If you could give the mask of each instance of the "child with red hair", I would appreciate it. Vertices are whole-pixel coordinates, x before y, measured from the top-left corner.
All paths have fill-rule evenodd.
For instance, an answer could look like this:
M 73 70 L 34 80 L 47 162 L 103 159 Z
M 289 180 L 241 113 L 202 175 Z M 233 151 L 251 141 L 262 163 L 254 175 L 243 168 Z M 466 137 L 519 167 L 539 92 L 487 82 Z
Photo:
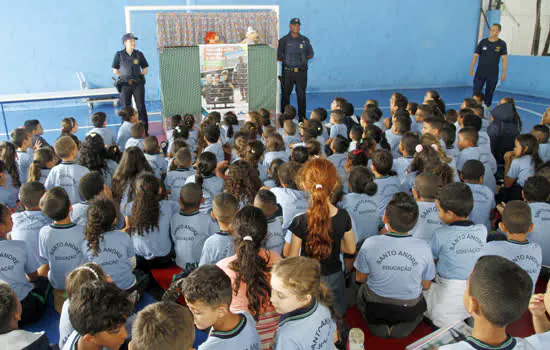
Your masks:
M 205 39 L 205 44 L 218 44 L 220 39 L 216 32 L 207 32 L 204 41 Z

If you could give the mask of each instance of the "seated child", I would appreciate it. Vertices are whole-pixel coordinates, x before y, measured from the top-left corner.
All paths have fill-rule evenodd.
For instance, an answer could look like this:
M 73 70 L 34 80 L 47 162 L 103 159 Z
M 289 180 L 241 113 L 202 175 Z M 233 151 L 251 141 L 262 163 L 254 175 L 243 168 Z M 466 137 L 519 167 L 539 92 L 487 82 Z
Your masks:
M 292 148 L 290 156 L 290 160 L 295 162 L 299 164 L 305 164 L 309 158 L 309 150 L 304 146 L 299 145 L 301 146 L 296 146 Z
M 456 158 L 456 166 L 459 176 L 465 163 L 469 160 L 477 160 L 483 162 L 480 149 L 477 145 L 478 137 L 478 131 L 472 127 L 465 127 L 458 132 L 457 145 L 459 150 L 460 150 Z M 496 191 L 496 183 L 494 175 L 489 167 L 484 164 L 484 168 L 483 185 L 487 186 L 494 194 Z
M 44 184 L 51 170 L 57 163 L 57 158 L 54 152 L 51 148 L 40 148 L 34 152 L 33 156 L 33 160 L 29 168 L 27 181 L 29 182 L 38 181 L 43 184 Z
M 115 284 L 99 280 L 94 280 L 83 283 L 72 296 L 69 311 L 70 320 L 75 330 L 71 334 L 64 345 L 63 350 L 71 350 L 97 348 L 119 349 L 122 344 L 127 340 L 128 334 L 125 328 L 125 323 L 133 311 L 134 305 L 128 299 L 126 293 L 118 288 Z
M 440 347 L 441 350 L 507 349 L 544 349 L 548 341 L 548 335 L 535 335 L 524 339 L 520 338 L 514 338 L 508 335 L 506 327 L 522 317 L 528 306 L 533 286 L 528 274 L 517 265 L 500 256 L 484 256 L 478 260 L 468 280 L 463 300 L 464 306 L 474 320 L 473 335 L 457 343 Z
M 119 288 L 131 295 L 136 289 L 136 278 L 133 273 L 136 263 L 135 250 L 130 236 L 125 232 L 112 229 L 117 219 L 117 210 L 116 206 L 112 200 L 103 196 L 95 199 L 90 205 L 88 212 L 88 223 L 85 229 L 85 240 L 81 244 L 82 249 L 88 261 L 98 264 Z
M 326 109 L 322 108 L 316 108 L 311 112 L 309 120 L 315 120 L 321 122 L 323 125 L 328 116 Z M 329 134 L 327 128 L 323 127 L 321 136 L 324 140 L 328 140 L 329 136 Z
M 327 158 L 336 168 L 343 184 L 346 184 L 347 180 L 347 176 L 346 172 L 344 168 L 348 157 L 347 150 L 349 147 L 349 139 L 345 138 L 340 135 L 335 136 L 330 146 L 333 153 Z
M 542 251 L 542 265 L 546 266 L 550 266 L 550 237 L 548 234 L 548 222 L 550 222 L 550 205 L 547 201 L 550 194 L 550 182 L 545 178 L 541 176 L 534 176 L 529 178 L 528 178 L 524 185 L 523 192 L 524 199 L 528 204 L 531 209 L 531 217 L 534 225 L 533 229 L 529 235 L 529 240 L 539 245 Z
M 457 134 L 456 127 L 451 123 L 447 123 L 440 132 L 441 139 L 445 145 L 445 152 L 453 158 L 457 159 L 455 158 L 458 156 L 459 150 L 456 144 L 456 140 Z
M 277 203 L 281 206 L 283 213 L 283 230 L 287 230 L 293 219 L 296 215 L 305 212 L 308 207 L 308 195 L 303 191 L 299 190 L 296 181 L 296 177 L 300 168 L 298 164 L 294 162 L 286 162 L 281 165 L 278 170 L 279 179 L 281 186 L 272 188 L 270 189 L 277 199 Z
M 474 115 L 466 115 L 458 119 L 460 127 L 472 127 L 478 131 L 478 139 L 477 146 L 479 147 L 481 159 L 480 159 L 486 168 L 489 168 L 490 172 L 489 174 L 494 175 L 497 171 L 497 163 L 495 158 L 492 153 L 490 141 L 488 134 L 485 132 L 481 131 L 481 120 L 478 116 Z
M 46 278 L 39 277 L 38 270 L 41 265 L 41 261 L 39 261 L 31 248 L 29 243 L 35 243 L 16 240 L 7 240 L 6 236 L 12 229 L 11 211 L 4 205 L 0 205 L 0 255 L 2 258 L 2 265 L 0 265 L 0 280 L 4 281 L 10 285 L 21 304 L 20 318 L 19 322 L 21 326 L 34 322 L 41 318 L 44 313 L 48 296 L 49 285 Z
M 535 174 L 535 170 L 542 162 L 538 153 L 538 141 L 532 134 L 522 134 L 517 137 L 515 141 L 515 147 L 513 151 L 506 152 L 504 156 L 505 163 L 504 190 L 504 201 L 517 199 L 521 199 L 521 191 L 527 179 Z
M 191 183 L 196 183 L 201 189 L 204 200 L 200 205 L 201 212 L 205 213 L 212 208 L 212 201 L 215 196 L 223 191 L 224 187 L 224 180 L 214 174 L 217 166 L 217 162 L 215 154 L 210 152 L 202 152 L 198 158 L 196 165 L 196 174 L 188 177 L 185 182 L 186 184 Z
M 396 113 L 395 117 L 393 117 L 393 121 L 391 129 L 386 130 L 385 133 L 386 138 L 390 146 L 391 153 L 394 158 L 399 158 L 401 155 L 399 149 L 400 144 L 403 134 L 411 130 L 411 121 L 409 116 L 407 112 L 400 109 Z
M 208 146 L 202 152 L 209 152 L 213 153 L 216 157 L 217 162 L 223 162 L 225 158 L 223 149 L 222 145 L 218 142 L 220 138 L 220 132 L 219 128 L 215 125 L 208 125 L 204 130 L 204 139 Z
M 527 272 L 533 281 L 533 292 L 541 269 L 542 254 L 541 247 L 535 243 L 527 240 L 527 235 L 534 227 L 531 217 L 531 210 L 528 204 L 522 201 L 511 201 L 498 207 L 502 210 L 502 220 L 499 224 L 499 229 L 506 234 L 507 241 L 492 241 L 487 243 L 482 251 L 482 255 L 496 255 L 501 256 L 517 264 Z
M 68 118 L 64 118 L 61 122 L 61 130 L 60 137 L 63 136 L 70 136 L 77 145 L 78 148 L 80 144 L 80 141 L 76 135 L 79 129 L 79 127 L 78 123 L 75 118 L 71 117 L 66 117 Z
M 260 189 L 254 199 L 254 206 L 262 210 L 268 221 L 268 233 L 262 245 L 263 249 L 276 251 L 280 255 L 282 255 L 284 244 L 284 235 L 282 227 L 283 221 L 283 217 L 276 214 L 279 212 L 276 196 L 271 191 L 264 189 Z
M 401 156 L 394 158 L 393 163 L 393 169 L 397 174 L 401 180 L 403 182 L 408 172 L 410 172 L 410 166 L 414 157 L 416 147 L 420 142 L 419 136 L 411 132 L 407 132 L 403 134 L 399 144 L 399 152 Z
M 437 263 L 437 276 L 435 282 L 425 294 L 428 307 L 426 315 L 438 327 L 445 327 L 468 317 L 468 313 L 462 302 L 462 297 L 466 288 L 466 282 L 487 240 L 487 228 L 483 225 L 477 225 L 468 220 L 474 205 L 472 190 L 464 183 L 450 183 L 441 188 L 436 198 L 436 203 L 441 221 L 447 225 L 440 228 L 434 232 L 431 243 L 433 256 Z
M 0 281 L 0 305 L 3 305 L 0 309 L 0 321 L 2 326 L 0 328 L 0 343 L 5 344 L 5 348 L 37 350 L 54 350 L 49 344 L 50 342 L 45 332 L 31 332 L 17 328 L 22 316 L 22 310 L 21 305 L 16 294 L 5 281 Z
M 39 120 L 35 119 L 30 120 L 25 120 L 23 127 L 31 136 L 31 146 L 37 145 L 37 148 L 52 148 L 48 143 L 42 136 L 44 134 L 44 130 Z M 29 148 L 32 150 L 32 147 Z
M 167 173 L 168 167 L 168 162 L 161 152 L 157 137 L 155 136 L 149 136 L 144 139 L 143 148 L 144 153 L 145 157 L 149 163 L 155 175 L 160 180 L 165 178 Z
M 348 152 L 350 152 L 357 149 L 357 145 L 360 143 L 362 136 L 363 132 L 363 128 L 359 125 L 353 125 L 350 130 L 349 135 L 349 140 L 351 140 L 350 144 L 348 148 Z
M 57 186 L 62 187 L 67 193 L 71 202 L 75 204 L 80 202 L 84 199 L 80 195 L 78 188 L 81 178 L 90 171 L 86 168 L 74 162 L 78 154 L 78 150 L 72 138 L 68 136 L 62 136 L 55 142 L 54 146 L 56 154 L 63 160 L 62 163 L 52 168 L 48 176 L 44 185 L 47 190 Z
M 292 257 L 287 259 L 281 260 L 274 264 L 271 270 L 271 285 L 272 289 L 271 300 L 276 310 L 281 316 L 275 340 L 274 349 L 293 349 L 300 348 L 304 349 L 313 348 L 333 349 L 337 334 L 337 319 L 330 295 L 327 293 L 328 289 L 321 280 L 320 266 L 318 261 L 304 257 Z
M 462 181 L 468 185 L 473 193 L 474 205 L 472 212 L 469 218 L 474 224 L 481 224 L 486 226 L 489 233 L 491 230 L 491 225 L 490 221 L 491 217 L 491 212 L 496 206 L 494 194 L 487 186 L 483 185 L 483 180 L 485 169 L 484 165 L 478 160 L 473 159 L 467 161 L 464 165 L 460 174 Z
M 285 161 L 289 160 L 289 155 L 285 148 L 285 144 L 283 138 L 276 133 L 269 137 L 266 141 L 266 151 L 263 162 L 264 166 L 268 168 L 273 160 L 277 159 L 281 159 Z
M 277 187 L 281 187 L 278 175 L 278 171 L 279 167 L 286 162 L 280 159 L 275 159 L 271 164 L 269 168 L 268 169 L 268 179 L 264 182 L 264 186 L 270 188 Z M 309 155 L 309 151 L 308 149 L 308 153 Z
M 422 173 L 416 176 L 412 190 L 412 194 L 416 201 L 419 208 L 419 216 L 418 221 L 409 234 L 415 237 L 426 241 L 426 243 L 431 244 L 433 232 L 444 225 L 440 220 L 437 207 L 435 202 L 437 194 L 443 185 L 440 177 L 436 175 L 428 173 Z
M 421 290 L 429 288 L 432 280 L 436 276 L 435 267 L 429 245 L 425 242 L 408 234 L 417 222 L 418 214 L 418 207 L 412 196 L 404 193 L 397 193 L 387 205 L 383 220 L 389 229 L 386 234 L 373 236 L 365 240 L 358 254 L 354 265 L 357 270 L 356 275 L 357 282 L 363 283 L 358 292 L 358 307 L 370 331 L 378 337 L 386 338 L 390 337 L 399 338 L 408 336 L 422 320 L 426 304 Z
M 185 184 L 187 179 L 195 174 L 194 170 L 192 168 L 192 162 L 190 149 L 185 147 L 178 150 L 175 155 L 164 180 L 164 184 L 170 200 L 174 201 L 178 201 L 181 189 Z
M 183 269 L 193 269 L 197 267 L 199 263 L 205 242 L 216 230 L 211 218 L 207 213 L 203 213 L 199 211 L 200 206 L 203 201 L 203 192 L 200 186 L 192 183 L 188 183 L 181 189 L 179 201 L 180 207 L 180 212 L 172 217 L 170 224 L 172 241 L 174 242 L 175 258 L 175 263 Z
M 441 139 L 441 131 L 445 125 L 445 121 L 439 118 L 435 117 L 431 117 L 424 120 L 422 128 L 422 135 L 429 134 L 430 134 L 436 137 L 441 143 L 441 147 L 446 148 L 444 143 Z
M 290 149 L 292 144 L 299 143 L 302 141 L 300 136 L 298 132 L 297 131 L 297 127 L 295 123 L 291 120 L 288 120 L 288 119 L 284 121 L 283 132 L 283 140 L 285 144 L 286 150 Z
M 118 113 L 122 120 L 122 123 L 118 131 L 116 142 L 121 152 L 123 152 L 125 148 L 126 143 L 132 136 L 131 128 L 134 124 L 138 122 L 138 114 L 136 110 L 130 106 L 121 109 Z
M 146 130 L 145 125 L 141 122 L 136 122 L 130 127 L 131 136 L 127 141 L 124 147 L 124 149 L 126 149 L 130 147 L 137 147 L 143 150 L 144 144 L 144 139 L 146 136 Z
M 97 112 L 92 115 L 91 120 L 94 127 L 86 134 L 96 133 L 102 136 L 103 139 L 106 146 L 110 146 L 117 143 L 112 129 L 107 128 L 107 115 L 103 112 Z
M 56 311 L 60 312 L 65 298 L 65 277 L 75 268 L 85 262 L 82 246 L 84 239 L 83 227 L 71 222 L 70 215 L 72 207 L 68 194 L 62 187 L 54 187 L 46 192 L 40 200 L 40 208 L 49 219 L 53 220 L 53 223 L 42 228 L 39 233 L 39 252 L 43 264 L 49 264 L 48 278 L 54 290 L 54 304 Z M 74 142 L 69 138 L 70 142 Z
M 219 230 L 214 234 L 207 238 L 202 249 L 202 253 L 200 257 L 199 266 L 210 264 L 215 264 L 219 261 L 234 254 L 233 239 L 234 241 L 233 232 L 231 226 L 233 219 L 239 210 L 239 202 L 234 196 L 228 193 L 219 193 L 214 199 L 211 217 L 218 222 Z
M 346 125 L 344 123 L 345 119 L 345 115 L 343 111 L 339 110 L 332 110 L 330 116 L 330 122 L 331 124 L 330 129 L 329 138 L 326 142 L 327 145 L 330 145 L 335 137 L 339 135 L 347 139 L 348 133 Z
M 378 149 L 373 152 L 371 168 L 375 177 L 374 181 L 378 186 L 378 190 L 377 195 L 380 201 L 379 214 L 381 218 L 384 214 L 387 205 L 395 193 L 403 191 L 400 179 L 392 169 L 393 159 L 391 152 L 384 149 Z
M 158 302 L 147 306 L 138 313 L 133 323 L 132 332 L 132 339 L 129 345 L 129 349 L 134 350 L 170 350 L 174 349 L 187 350 L 192 350 L 195 337 L 195 329 L 193 323 L 193 317 L 188 308 L 179 304 L 172 302 Z
M 542 161 L 542 162 L 546 162 L 550 160 L 550 145 L 548 142 L 550 134 L 550 128 L 546 125 L 535 125 L 530 133 L 536 137 L 539 143 L 539 155 Z
M 17 155 L 16 159 L 19 178 L 22 184 L 26 183 L 28 175 L 29 168 L 33 160 L 33 156 L 26 152 L 28 148 L 32 147 L 32 139 L 29 133 L 24 129 L 14 129 L 10 134 L 11 141 L 17 148 Z

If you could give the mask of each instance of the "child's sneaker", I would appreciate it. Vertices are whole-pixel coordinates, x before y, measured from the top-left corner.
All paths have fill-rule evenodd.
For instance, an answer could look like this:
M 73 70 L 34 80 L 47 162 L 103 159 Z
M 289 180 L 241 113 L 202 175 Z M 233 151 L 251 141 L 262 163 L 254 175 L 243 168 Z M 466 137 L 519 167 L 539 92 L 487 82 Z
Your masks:
M 365 336 L 363 331 L 359 328 L 353 328 L 350 330 L 349 337 L 349 350 L 361 350 L 365 349 L 364 344 L 365 340 Z

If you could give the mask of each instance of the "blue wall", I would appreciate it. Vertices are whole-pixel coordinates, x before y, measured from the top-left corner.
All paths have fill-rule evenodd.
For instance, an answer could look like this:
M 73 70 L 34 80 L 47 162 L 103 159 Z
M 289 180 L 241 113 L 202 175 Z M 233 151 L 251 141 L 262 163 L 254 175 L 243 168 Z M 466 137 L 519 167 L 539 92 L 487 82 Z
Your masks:
M 311 39 L 316 55 L 310 66 L 309 91 L 342 91 L 389 88 L 461 86 L 472 83 L 468 73 L 470 58 L 475 45 L 479 15 L 479 0 L 426 0 L 422 1 L 404 0 L 258 0 L 186 0 L 88 0 L 24 1 L 0 0 L 0 94 L 66 90 L 79 89 L 75 71 L 83 71 L 92 87 L 111 87 L 111 62 L 115 52 L 121 48 L 120 38 L 125 29 L 124 5 L 165 5 L 266 4 L 280 4 L 281 33 L 287 32 L 289 18 L 301 17 L 303 33 Z M 155 44 L 155 13 L 137 13 L 132 18 L 133 31 L 139 37 L 138 48 L 144 52 L 151 66 L 147 86 L 148 100 L 158 99 L 159 84 L 158 75 L 158 57 Z

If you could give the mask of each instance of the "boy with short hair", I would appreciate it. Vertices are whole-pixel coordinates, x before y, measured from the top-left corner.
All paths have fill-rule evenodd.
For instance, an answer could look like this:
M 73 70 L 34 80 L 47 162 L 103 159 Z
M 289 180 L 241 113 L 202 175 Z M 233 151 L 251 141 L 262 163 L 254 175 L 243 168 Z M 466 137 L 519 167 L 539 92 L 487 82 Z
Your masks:
M 328 140 L 329 136 L 328 129 L 324 126 L 323 122 L 324 123 L 328 116 L 326 109 L 322 108 L 316 108 L 311 112 L 309 120 L 316 120 L 322 123 L 323 128 L 322 129 L 322 133 L 321 138 L 322 136 L 323 140 Z
M 349 140 L 345 138 L 339 135 L 333 138 L 333 142 L 329 145 L 333 153 L 327 158 L 336 168 L 343 184 L 347 183 L 347 175 L 345 169 L 347 158 L 347 150 L 349 147 Z
M 172 302 L 158 302 L 147 306 L 138 313 L 132 325 L 132 339 L 129 345 L 129 349 L 134 350 L 171 350 L 175 349 L 188 350 L 192 349 L 195 337 L 195 329 L 193 323 L 193 317 L 191 313 L 185 306 Z
M 511 337 L 507 334 L 506 327 L 520 318 L 527 309 L 533 286 L 532 282 L 527 273 L 517 265 L 499 256 L 484 256 L 478 260 L 467 282 L 467 287 L 464 292 L 463 301 L 464 306 L 468 312 L 474 319 L 473 335 L 460 342 L 440 347 L 441 350 L 510 349 L 546 349 L 544 344 L 548 344 L 548 335 L 535 335 L 524 339 Z
M 489 233 L 491 230 L 491 221 L 490 223 L 492 209 L 496 207 L 496 203 L 494 198 L 495 194 L 486 186 L 483 184 L 485 168 L 482 162 L 478 160 L 472 159 L 465 163 L 460 174 L 461 180 L 469 186 L 473 194 L 474 200 L 474 206 L 469 218 L 474 224 L 485 225 Z
M 285 235 L 282 228 L 283 218 L 277 215 L 278 209 L 276 196 L 271 191 L 264 189 L 260 189 L 257 194 L 254 200 L 254 206 L 262 210 L 268 221 L 268 232 L 262 245 L 263 249 L 276 251 L 278 254 L 282 255 L 285 239 Z
M 32 139 L 31 143 L 34 147 L 34 145 L 40 145 L 41 148 L 44 147 L 52 148 L 46 140 L 41 136 L 44 134 L 44 130 L 39 120 L 35 119 L 30 120 L 25 120 L 23 127 L 26 131 L 32 135 Z
M 27 183 L 28 172 L 30 165 L 33 161 L 33 157 L 31 154 L 27 153 L 27 149 L 32 147 L 32 139 L 29 133 L 24 129 L 14 129 L 10 134 L 11 141 L 16 147 L 17 156 L 16 160 L 19 177 L 21 184 Z
M 74 329 L 64 345 L 63 350 L 68 350 L 102 348 L 117 349 L 126 341 L 128 334 L 125 328 L 125 323 L 134 310 L 134 305 L 128 299 L 126 292 L 120 289 L 113 283 L 97 280 L 91 280 L 83 283 L 79 289 L 72 294 L 69 309 L 70 322 Z
M 175 263 L 184 270 L 193 270 L 198 266 L 205 242 L 215 230 L 212 220 L 208 214 L 199 212 L 200 205 L 204 202 L 201 186 L 194 183 L 189 183 L 181 188 L 179 202 L 181 211 L 171 219 L 171 236 L 174 243 L 175 256 Z
M 180 192 L 186 181 L 191 176 L 195 175 L 195 171 L 192 167 L 192 158 L 190 148 L 181 148 L 176 153 L 173 159 L 173 165 L 175 165 L 175 169 L 168 172 L 164 180 L 164 184 L 165 188 L 168 193 L 169 200 L 178 201 L 180 196 Z
M 420 142 L 418 135 L 412 132 L 406 132 L 402 137 L 399 146 L 399 152 L 402 156 L 393 159 L 393 169 L 397 174 L 403 183 L 409 169 L 416 151 L 416 147 Z
M 275 187 L 270 189 L 277 199 L 277 203 L 281 206 L 283 213 L 283 230 L 286 231 L 294 218 L 297 215 L 307 211 L 308 205 L 308 194 L 305 192 L 298 189 L 295 178 L 297 175 L 300 168 L 300 165 L 292 161 L 289 161 L 284 163 L 279 167 L 278 172 L 279 181 L 281 185 L 280 187 Z
M 390 148 L 393 158 L 399 158 L 401 155 L 399 149 L 400 144 L 403 134 L 411 130 L 411 121 L 408 112 L 404 111 L 398 110 L 393 118 L 392 128 L 385 131 L 385 136 L 390 146 Z
M 49 270 L 48 277 L 54 289 L 54 297 L 55 309 L 60 313 L 64 300 L 65 278 L 73 269 L 85 262 L 85 258 L 81 248 L 84 240 L 84 227 L 71 222 L 70 213 L 72 208 L 68 193 L 61 187 L 54 187 L 46 192 L 40 201 L 40 208 L 53 223 L 42 228 L 39 233 L 39 252 L 43 262 L 49 265 Z
M 528 204 L 531 210 L 531 217 L 534 225 L 533 229 L 529 235 L 530 240 L 540 246 L 542 251 L 542 265 L 546 266 L 550 266 L 550 235 L 548 235 L 550 218 L 550 205 L 547 201 L 550 195 L 550 183 L 545 177 L 539 176 L 534 176 L 527 179 L 523 188 L 523 198 Z
M 525 270 L 533 280 L 533 289 L 535 285 L 541 269 L 542 254 L 541 247 L 537 244 L 527 240 L 527 234 L 533 230 L 533 224 L 531 214 L 531 210 L 528 204 L 522 201 L 515 200 L 499 206 L 502 216 L 502 220 L 499 224 L 499 229 L 506 234 L 507 241 L 494 241 L 488 242 L 482 251 L 482 255 L 496 255 L 501 256 L 517 264 Z
M 194 323 L 199 330 L 205 330 L 211 327 L 207 340 L 200 346 L 200 350 L 251 349 L 260 349 L 260 338 L 256 330 L 256 323 L 249 313 L 232 313 L 229 308 L 232 300 L 233 290 L 230 278 L 218 267 L 214 265 L 206 265 L 198 268 L 189 275 L 183 285 L 183 293 L 187 304 L 194 317 Z
M 332 124 L 330 128 L 329 138 L 326 142 L 327 145 L 331 145 L 332 141 L 336 136 L 340 135 L 346 139 L 348 134 L 346 125 L 344 124 L 345 116 L 344 112 L 340 110 L 335 110 L 331 111 L 330 118 L 330 123 Z
M 441 139 L 445 147 L 445 152 L 452 157 L 455 158 L 458 156 L 459 150 L 456 144 L 456 140 L 457 134 L 455 125 L 451 123 L 446 123 L 440 132 Z
M 168 160 L 162 155 L 158 141 L 157 136 L 149 136 L 144 139 L 143 148 L 144 154 L 156 177 L 161 180 L 165 178 L 168 170 Z
M 210 125 L 205 128 L 204 133 L 204 139 L 207 143 L 207 147 L 201 152 L 210 152 L 216 155 L 217 162 L 224 162 L 224 153 L 222 145 L 219 143 L 220 137 L 220 129 L 215 125 Z
M 443 225 L 439 217 L 438 210 L 435 201 L 438 192 L 442 186 L 442 182 L 440 177 L 436 175 L 426 173 L 422 173 L 416 176 L 412 190 L 412 194 L 416 201 L 419 208 L 419 216 L 418 221 L 409 234 L 417 238 L 424 240 L 427 244 L 431 244 L 433 233 Z
M 357 270 L 356 277 L 357 282 L 364 283 L 361 287 L 358 294 L 358 306 L 362 315 L 367 321 L 367 326 L 372 333 L 379 337 L 387 338 L 391 337 L 400 338 L 408 336 L 423 319 L 423 314 L 426 309 L 426 304 L 421 290 L 429 288 L 431 281 L 435 276 L 435 266 L 429 245 L 422 240 L 414 237 L 408 233 L 416 224 L 418 216 L 418 207 L 412 196 L 402 192 L 394 195 L 392 199 L 388 204 L 383 219 L 388 228 L 388 232 L 383 235 L 378 235 L 367 238 L 359 251 L 354 265 Z
M 550 144 L 548 143 L 550 134 L 550 128 L 546 125 L 535 125 L 530 133 L 536 137 L 539 143 L 539 155 L 543 162 L 546 162 L 550 160 Z
M 445 120 L 441 118 L 436 117 L 432 117 L 425 120 L 424 121 L 422 125 L 422 135 L 427 134 L 431 134 L 437 138 L 440 141 L 441 137 L 440 133 L 444 126 Z M 443 144 L 442 142 L 442 146 L 444 146 Z
M 295 123 L 291 120 L 288 119 L 284 121 L 283 128 L 283 140 L 285 144 L 287 150 L 291 148 L 290 146 L 296 143 L 300 143 L 302 141 L 300 135 L 297 131 L 297 127 Z
M 462 296 L 466 287 L 466 281 L 473 268 L 476 261 L 479 257 L 487 239 L 487 228 L 482 225 L 476 225 L 468 219 L 474 204 L 473 193 L 467 185 L 462 183 L 450 183 L 441 188 L 436 198 L 436 203 L 441 221 L 446 225 L 435 231 L 432 238 L 432 255 L 437 262 L 437 276 L 429 291 L 425 293 L 428 307 L 426 315 L 438 327 L 444 327 L 469 317 L 462 302 Z
M 88 135 L 94 133 L 101 135 L 103 139 L 106 146 L 110 146 L 116 143 L 116 139 L 113 130 L 107 128 L 107 115 L 103 112 L 95 112 L 91 117 L 91 121 L 94 126 L 87 134 Z
M 495 158 L 492 153 L 491 148 L 490 140 L 487 132 L 481 131 L 482 124 L 481 120 L 478 116 L 474 115 L 466 115 L 466 116 L 459 118 L 460 127 L 472 127 L 478 131 L 478 139 L 477 146 L 479 147 L 481 159 L 480 159 L 486 168 L 489 168 L 490 172 L 493 176 L 497 171 L 497 163 Z
M 233 219 L 239 210 L 239 202 L 232 194 L 226 193 L 221 193 L 216 195 L 213 201 L 213 206 L 211 214 L 212 218 L 218 222 L 219 230 L 209 237 L 205 241 L 200 258 L 199 266 L 210 264 L 215 264 L 219 261 L 234 254 L 233 239 L 233 233 L 231 229 L 231 224 Z
M 143 150 L 144 144 L 144 139 L 146 136 L 146 130 L 145 126 L 143 122 L 139 121 L 134 124 L 130 127 L 131 137 L 127 141 L 125 145 L 124 149 L 126 149 L 130 147 L 137 147 Z
M 81 202 L 83 199 L 80 194 L 78 188 L 81 178 L 90 171 L 85 167 L 75 163 L 78 154 L 78 150 L 76 144 L 70 136 L 62 136 L 55 142 L 54 147 L 56 154 L 62 159 L 62 163 L 52 168 L 46 180 L 44 185 L 47 190 L 49 190 L 57 186 L 64 188 L 68 195 L 71 202 L 75 204 Z
M 380 198 L 380 216 L 381 218 L 384 214 L 388 203 L 395 193 L 401 192 L 403 188 L 401 181 L 397 175 L 392 169 L 393 163 L 393 158 L 390 151 L 383 149 L 378 149 L 373 152 L 371 169 L 375 177 L 374 181 L 378 186 L 377 196 Z

